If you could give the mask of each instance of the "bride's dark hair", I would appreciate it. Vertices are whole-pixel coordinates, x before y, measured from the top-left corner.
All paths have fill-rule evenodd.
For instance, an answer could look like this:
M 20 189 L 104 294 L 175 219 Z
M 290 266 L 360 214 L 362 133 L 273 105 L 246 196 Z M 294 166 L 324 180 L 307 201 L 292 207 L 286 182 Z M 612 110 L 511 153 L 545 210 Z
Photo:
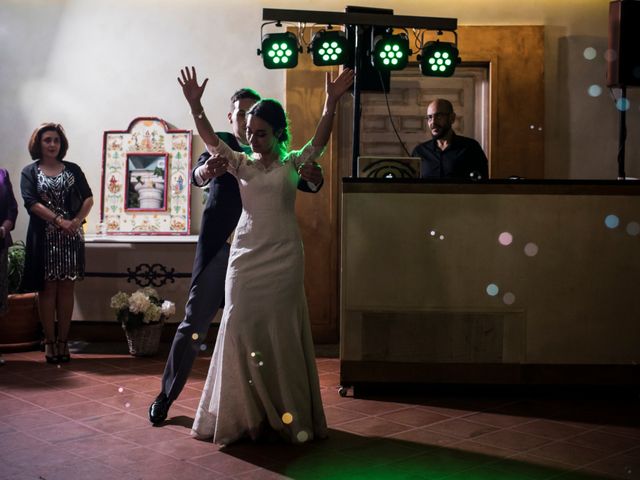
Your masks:
M 258 101 L 246 114 L 253 115 L 267 122 L 272 128 L 281 148 L 286 152 L 290 139 L 289 124 L 287 116 L 280 102 L 274 99 L 268 98 Z

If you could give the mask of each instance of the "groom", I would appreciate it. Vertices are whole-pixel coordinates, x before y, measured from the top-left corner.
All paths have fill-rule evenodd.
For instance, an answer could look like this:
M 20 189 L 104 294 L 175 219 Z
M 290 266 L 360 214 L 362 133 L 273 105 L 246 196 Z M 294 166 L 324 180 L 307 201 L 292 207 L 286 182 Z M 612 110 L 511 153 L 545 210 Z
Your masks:
M 230 246 L 227 242 L 238 222 L 242 209 L 239 188 L 235 177 L 226 172 L 226 161 L 205 151 L 199 158 L 192 172 L 192 184 L 204 188 L 213 180 L 203 213 L 194 262 L 188 300 L 185 309 L 185 315 L 176 332 L 162 378 L 161 391 L 149 408 L 149 419 L 154 426 L 162 423 L 167 417 L 169 408 L 183 389 L 201 344 L 205 340 L 210 323 L 224 299 L 224 286 Z M 216 132 L 218 136 L 234 150 L 251 154 L 246 137 L 246 114 L 260 98 L 258 93 L 247 87 L 233 93 L 228 120 L 232 127 L 232 133 Z M 323 184 L 322 168 L 315 163 L 305 165 L 300 171 L 299 190 L 316 193 Z M 203 112 L 191 112 L 197 116 Z

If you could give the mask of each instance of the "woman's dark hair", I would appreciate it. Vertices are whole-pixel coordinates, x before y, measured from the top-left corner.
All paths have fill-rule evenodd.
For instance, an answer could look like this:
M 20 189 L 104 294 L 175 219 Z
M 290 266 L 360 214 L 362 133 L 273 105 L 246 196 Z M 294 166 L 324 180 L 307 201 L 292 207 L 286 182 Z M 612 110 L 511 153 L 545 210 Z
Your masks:
M 69 144 L 65 133 L 63 127 L 59 124 L 48 122 L 50 123 L 44 123 L 35 129 L 30 138 L 28 145 L 28 149 L 32 159 L 33 160 L 41 159 L 42 155 L 41 142 L 43 134 L 48 131 L 53 131 L 57 132 L 60 138 L 60 150 L 57 158 L 60 162 L 64 158 L 67 152 Z
M 286 149 L 290 140 L 289 125 L 288 119 L 281 103 L 274 99 L 267 98 L 259 101 L 248 111 L 248 115 L 254 115 L 268 123 L 272 128 L 277 139 L 280 144 L 281 148 Z

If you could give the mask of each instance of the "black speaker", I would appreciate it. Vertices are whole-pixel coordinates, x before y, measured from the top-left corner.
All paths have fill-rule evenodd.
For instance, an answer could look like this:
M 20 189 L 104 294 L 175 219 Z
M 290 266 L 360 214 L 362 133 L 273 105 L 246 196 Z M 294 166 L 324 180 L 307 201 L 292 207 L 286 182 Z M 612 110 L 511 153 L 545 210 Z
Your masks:
M 359 74 L 360 82 L 360 87 L 362 92 L 389 92 L 390 86 L 390 71 L 379 71 L 371 65 L 370 55 L 373 48 L 371 44 L 373 38 L 378 34 L 384 33 L 386 27 L 374 26 L 360 26 L 361 41 L 365 44 L 360 50 L 360 59 L 353 59 L 345 65 L 351 69 L 358 60 L 360 64 Z M 391 9 L 375 8 L 354 6 L 348 6 L 344 9 L 346 13 L 374 14 L 380 14 L 393 15 L 394 11 Z M 346 25 L 346 35 L 348 40 L 355 45 L 355 26 L 351 25 Z
M 609 36 L 607 57 L 607 87 L 640 86 L 640 0 L 618 0 L 610 2 L 609 11 Z

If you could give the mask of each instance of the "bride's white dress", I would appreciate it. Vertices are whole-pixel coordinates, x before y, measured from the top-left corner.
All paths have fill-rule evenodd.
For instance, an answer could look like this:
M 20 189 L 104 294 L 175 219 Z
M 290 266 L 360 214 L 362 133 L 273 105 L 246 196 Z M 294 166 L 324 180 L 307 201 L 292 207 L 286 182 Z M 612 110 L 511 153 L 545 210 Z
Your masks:
M 286 442 L 299 443 L 326 436 L 327 428 L 322 404 L 304 288 L 303 249 L 294 209 L 298 180 L 297 167 L 302 163 L 319 157 L 322 152 L 307 144 L 302 150 L 291 152 L 279 163 L 275 162 L 267 169 L 244 154 L 234 152 L 222 142 L 214 150 L 231 160 L 229 171 L 235 175 L 239 183 L 243 209 L 232 243 L 226 279 L 224 312 L 208 374 L 191 433 L 200 438 L 212 438 L 215 444 L 229 444 L 244 437 L 255 439 L 275 430 Z

